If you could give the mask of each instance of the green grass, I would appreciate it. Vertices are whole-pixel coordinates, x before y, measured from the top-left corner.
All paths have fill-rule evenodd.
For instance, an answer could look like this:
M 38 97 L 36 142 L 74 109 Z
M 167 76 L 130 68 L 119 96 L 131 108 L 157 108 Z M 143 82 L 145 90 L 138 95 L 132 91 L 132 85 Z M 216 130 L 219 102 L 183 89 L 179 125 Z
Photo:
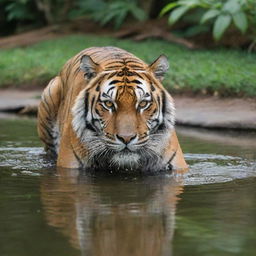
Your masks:
M 18 48 L 0 51 L 0 87 L 14 86 L 19 87 L 25 84 L 41 84 L 57 74 L 66 61 L 82 49 L 93 46 L 103 46 L 110 45 L 119 47 L 128 50 L 148 63 L 150 63 L 161 54 L 163 53 L 169 57 L 170 65 L 170 69 L 164 81 L 165 86 L 171 91 L 218 92 L 223 95 L 239 95 L 256 96 L 256 55 L 234 50 L 196 50 L 192 51 L 170 43 L 158 40 L 150 40 L 139 43 L 127 40 L 120 40 L 112 38 L 88 35 L 84 36 L 80 35 L 72 35 L 63 38 L 41 42 L 35 45 L 25 48 Z

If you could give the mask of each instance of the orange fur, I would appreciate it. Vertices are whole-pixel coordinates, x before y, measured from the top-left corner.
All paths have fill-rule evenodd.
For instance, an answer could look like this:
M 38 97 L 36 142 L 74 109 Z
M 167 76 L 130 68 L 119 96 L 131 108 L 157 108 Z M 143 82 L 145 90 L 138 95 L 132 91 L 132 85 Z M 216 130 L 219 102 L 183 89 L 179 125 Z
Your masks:
M 58 166 L 69 168 L 92 168 L 96 166 L 103 167 L 115 167 L 135 169 L 144 167 L 142 163 L 147 165 L 146 169 L 158 170 L 171 168 L 176 169 L 182 169 L 187 168 L 174 128 L 174 107 L 172 98 L 164 88 L 161 83 L 164 74 L 168 68 L 166 57 L 161 56 L 149 66 L 130 53 L 118 48 L 110 47 L 93 47 L 82 51 L 67 62 L 59 74 L 48 84 L 43 93 L 38 114 L 38 130 L 39 136 L 45 145 L 45 150 L 49 153 L 56 156 Z M 152 155 L 154 164 L 149 163 Z

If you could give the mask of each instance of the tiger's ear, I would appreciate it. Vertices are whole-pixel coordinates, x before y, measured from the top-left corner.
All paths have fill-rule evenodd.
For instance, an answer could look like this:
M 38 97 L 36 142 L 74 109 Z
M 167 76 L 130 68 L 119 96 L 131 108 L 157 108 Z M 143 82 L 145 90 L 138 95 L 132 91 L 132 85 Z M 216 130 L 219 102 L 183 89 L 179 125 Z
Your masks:
M 167 71 L 169 67 L 169 65 L 168 58 L 164 55 L 160 55 L 150 66 L 149 64 L 149 69 L 155 74 L 156 78 L 160 80 L 161 82 L 164 78 L 164 76 Z
M 81 59 L 80 65 L 80 69 L 84 72 L 84 76 L 88 79 L 95 77 L 100 70 L 100 65 L 94 62 L 91 57 L 87 55 L 83 55 Z

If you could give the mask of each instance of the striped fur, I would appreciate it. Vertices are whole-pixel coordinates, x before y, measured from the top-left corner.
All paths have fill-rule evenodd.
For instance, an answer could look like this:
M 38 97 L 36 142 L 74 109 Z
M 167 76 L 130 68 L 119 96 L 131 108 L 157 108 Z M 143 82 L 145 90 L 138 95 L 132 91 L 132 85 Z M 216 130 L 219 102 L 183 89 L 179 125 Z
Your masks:
M 48 84 L 43 93 L 38 115 L 38 132 L 47 152 L 57 158 L 57 165 L 68 168 L 101 169 L 136 169 L 148 171 L 156 171 L 170 169 L 182 169 L 187 168 L 174 128 L 175 118 L 175 110 L 173 100 L 161 84 L 164 74 L 168 68 L 168 63 L 165 56 L 161 56 L 149 66 L 130 53 L 121 49 L 113 47 L 93 47 L 82 51 L 67 62 L 59 74 Z

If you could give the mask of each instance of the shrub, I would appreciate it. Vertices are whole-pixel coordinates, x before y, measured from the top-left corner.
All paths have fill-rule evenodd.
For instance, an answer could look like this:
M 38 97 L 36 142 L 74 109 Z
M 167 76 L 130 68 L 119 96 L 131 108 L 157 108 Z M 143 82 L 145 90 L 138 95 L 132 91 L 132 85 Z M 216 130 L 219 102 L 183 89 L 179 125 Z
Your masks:
M 219 40 L 223 35 L 226 30 L 233 24 L 239 30 L 243 33 L 247 32 L 248 27 L 254 28 L 256 24 L 256 5 L 254 0 L 227 0 L 229 1 L 221 0 L 176 0 L 166 5 L 162 10 L 160 16 L 170 11 L 171 11 L 169 18 L 169 23 L 174 24 L 181 18 L 189 11 L 193 9 L 203 9 L 203 15 L 199 18 L 198 23 L 203 24 L 209 22 L 210 26 L 213 23 L 212 33 L 215 40 Z
M 94 20 L 99 23 L 103 26 L 109 22 L 113 22 L 115 28 L 118 28 L 122 25 L 126 18 L 130 15 L 136 19 L 141 21 L 146 19 L 146 14 L 144 10 L 138 6 L 138 0 L 115 0 L 111 1 L 101 0 L 88 0 L 86 1 L 82 0 L 78 0 L 76 4 L 75 8 L 70 14 L 71 17 L 78 17 L 83 15 L 87 15 Z

